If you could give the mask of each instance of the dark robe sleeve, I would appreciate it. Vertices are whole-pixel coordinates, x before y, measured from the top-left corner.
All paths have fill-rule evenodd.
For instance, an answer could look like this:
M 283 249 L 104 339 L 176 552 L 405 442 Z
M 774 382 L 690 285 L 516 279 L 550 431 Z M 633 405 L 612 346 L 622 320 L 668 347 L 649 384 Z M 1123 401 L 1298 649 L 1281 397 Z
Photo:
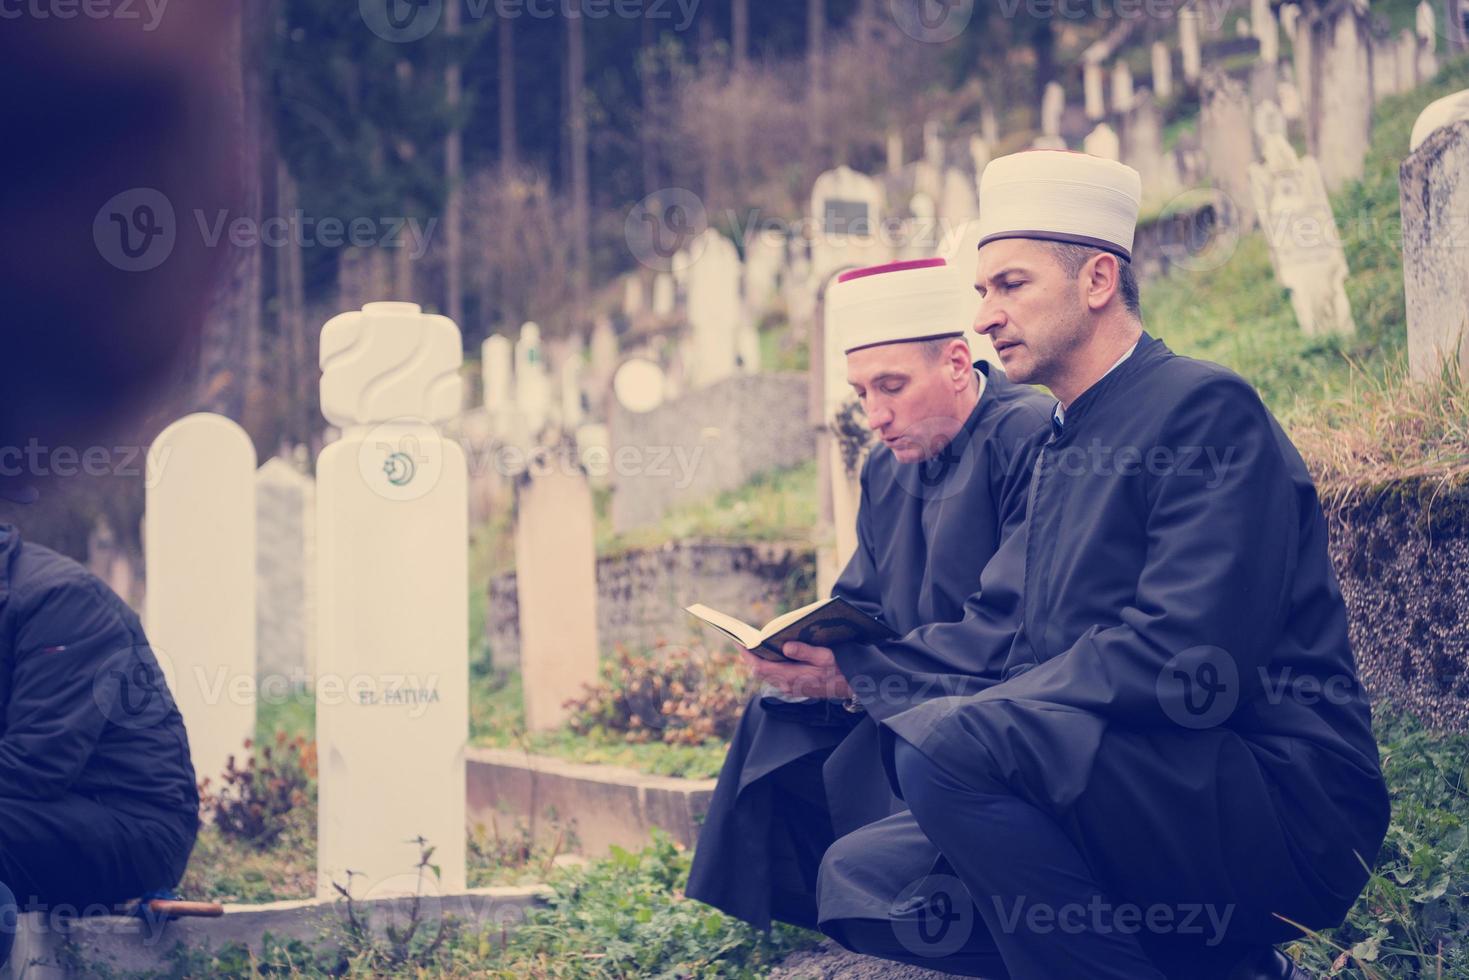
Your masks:
M 879 721 L 933 698 L 974 694 L 998 682 L 1018 623 L 1019 603 L 1024 571 L 1024 534 L 1016 534 L 1023 524 L 1031 470 L 1034 449 L 1028 441 L 1009 454 L 993 440 L 983 450 L 990 455 L 982 464 L 1003 477 L 998 519 L 1003 523 L 999 549 L 985 566 L 980 577 L 980 590 L 966 599 L 963 618 L 951 622 L 927 624 L 894 641 L 878 644 L 841 644 L 833 649 L 840 669 L 867 712 Z
M 839 596 L 873 618 L 882 620 L 880 573 L 873 556 L 871 518 L 872 509 L 868 487 L 869 455 L 863 465 L 860 477 L 860 502 L 857 518 L 857 542 L 856 549 L 833 587 L 831 596 Z
M 1199 712 L 1214 690 L 1228 709 L 1261 688 L 1260 670 L 1267 665 L 1288 609 L 1298 541 L 1296 502 L 1288 469 L 1265 409 L 1254 390 L 1238 379 L 1218 378 L 1191 392 L 1164 423 L 1160 443 L 1173 451 L 1178 465 L 1149 482 L 1144 519 L 1134 526 L 1092 530 L 1094 534 L 1134 535 L 1145 524 L 1148 550 L 1133 602 L 1118 611 L 1117 622 L 1099 623 L 1084 632 L 1067 650 L 977 695 L 974 701 L 997 700 L 1042 702 L 1078 708 L 1137 727 L 1178 725 L 1203 727 L 1223 721 L 1219 711 Z M 1200 449 L 1191 467 L 1185 456 Z

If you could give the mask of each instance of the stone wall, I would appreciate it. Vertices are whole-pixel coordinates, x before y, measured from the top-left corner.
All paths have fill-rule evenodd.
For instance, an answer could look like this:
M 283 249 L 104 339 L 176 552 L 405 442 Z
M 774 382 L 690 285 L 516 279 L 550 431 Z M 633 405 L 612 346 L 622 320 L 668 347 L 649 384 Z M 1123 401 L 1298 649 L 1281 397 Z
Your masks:
M 1469 487 L 1439 491 L 1419 483 L 1402 483 L 1358 495 L 1332 511 L 1332 553 L 1349 613 L 1350 633 L 1361 677 L 1377 703 L 1385 699 L 1414 713 L 1435 729 L 1469 732 Z
M 784 372 L 739 375 L 687 393 L 647 413 L 632 413 L 615 405 L 609 424 L 612 448 L 612 521 L 618 533 L 657 522 L 673 507 L 706 499 L 716 493 L 741 487 L 757 474 L 806 462 L 815 456 L 815 435 L 807 419 L 807 374 Z
M 599 642 L 605 652 L 620 644 L 634 650 L 645 649 L 662 640 L 677 642 L 707 638 L 707 633 L 682 608 L 697 601 L 759 626 L 788 608 L 814 600 L 815 560 L 813 548 L 804 544 L 689 541 L 597 559 L 597 610 Z M 516 577 L 511 572 L 490 581 L 485 633 L 496 669 L 516 668 L 520 653 Z

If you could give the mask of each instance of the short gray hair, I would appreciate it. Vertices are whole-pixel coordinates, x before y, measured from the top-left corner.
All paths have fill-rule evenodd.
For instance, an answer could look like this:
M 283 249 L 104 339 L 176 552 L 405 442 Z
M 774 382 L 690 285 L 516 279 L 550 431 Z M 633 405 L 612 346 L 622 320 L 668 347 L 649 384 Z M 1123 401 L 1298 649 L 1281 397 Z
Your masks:
M 929 362 L 937 362 L 941 360 L 952 341 L 963 338 L 963 334 L 954 334 L 945 336 L 926 339 L 917 342 Z
M 1075 277 L 1085 262 L 1104 250 L 1089 246 L 1070 243 L 1047 241 L 1046 244 L 1068 275 Z M 1141 320 L 1140 296 L 1139 286 L 1131 262 L 1117 255 L 1119 267 L 1119 290 L 1125 307 L 1132 316 Z

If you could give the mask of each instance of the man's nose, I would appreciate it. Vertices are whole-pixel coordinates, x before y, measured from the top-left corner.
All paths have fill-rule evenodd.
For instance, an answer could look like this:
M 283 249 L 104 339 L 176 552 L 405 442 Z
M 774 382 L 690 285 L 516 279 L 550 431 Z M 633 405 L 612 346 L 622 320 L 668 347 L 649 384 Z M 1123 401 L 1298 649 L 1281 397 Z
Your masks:
M 884 406 L 871 406 L 868 411 L 867 416 L 870 429 L 877 432 L 892 421 L 893 415 L 892 411 Z
M 991 331 L 1004 325 L 1006 318 L 1003 312 L 999 307 L 982 301 L 974 322 L 973 327 L 976 333 L 987 336 Z

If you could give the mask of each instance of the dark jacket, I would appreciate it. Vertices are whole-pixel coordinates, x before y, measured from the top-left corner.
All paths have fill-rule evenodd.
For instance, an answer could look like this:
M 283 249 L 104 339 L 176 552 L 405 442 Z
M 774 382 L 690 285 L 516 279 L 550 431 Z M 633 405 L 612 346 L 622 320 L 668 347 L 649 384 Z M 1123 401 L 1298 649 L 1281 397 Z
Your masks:
M 136 615 L 120 598 L 79 564 L 40 545 L 23 542 L 15 526 L 0 524 L 0 798 L 46 801 L 76 793 L 124 811 L 192 828 L 198 817 L 199 799 L 183 721 Z
M 923 649 L 912 649 L 912 637 L 879 647 L 894 659 L 959 650 L 999 667 L 982 691 L 962 697 L 940 697 L 882 718 L 887 740 L 895 733 L 961 774 L 983 744 L 1028 793 L 1058 814 L 1084 812 L 1100 794 L 1127 794 L 1128 819 L 1108 821 L 1093 844 L 1095 861 L 1122 860 L 1118 878 L 1134 875 L 1125 862 L 1163 868 L 1174 882 L 1221 857 L 1220 881 L 1278 853 L 1278 896 L 1256 895 L 1239 912 L 1261 912 L 1253 926 L 1267 942 L 1292 935 L 1289 928 L 1265 914 L 1274 900 L 1308 927 L 1335 926 L 1360 891 L 1387 828 L 1389 809 L 1368 707 L 1349 642 L 1346 611 L 1328 553 L 1326 521 L 1304 462 L 1249 384 L 1221 366 L 1176 355 L 1145 333 L 1131 357 L 1072 402 L 1062 425 L 1041 436 L 1025 523 L 996 553 L 962 622 L 930 628 Z M 1003 583 L 1023 583 L 1019 628 L 1012 638 L 984 627 L 992 584 L 997 595 Z M 1143 856 L 1131 844 L 1138 827 L 1154 828 Z
M 1052 400 L 1031 387 L 1010 382 L 1001 371 L 981 363 L 987 387 L 962 428 L 941 454 L 924 463 L 900 464 L 884 445 L 873 449 L 862 469 L 857 548 L 832 590 L 919 645 L 916 632 L 926 625 L 962 617 L 968 596 L 978 588 L 981 571 L 1003 536 L 1022 521 L 1031 461 L 1015 452 L 1046 426 Z M 734 737 L 698 841 L 686 894 L 764 928 L 771 920 L 773 774 L 813 753 L 826 753 L 822 780 L 834 835 L 841 836 L 903 807 L 888 789 L 880 760 L 876 719 L 897 690 L 915 698 L 932 687 L 949 693 L 967 689 L 962 680 L 986 667 L 958 649 L 933 658 L 889 657 L 882 649 L 864 648 L 838 654 L 840 668 L 873 716 L 846 724 L 813 724 L 771 714 L 752 698 Z M 850 719 L 839 705 L 829 712 Z

